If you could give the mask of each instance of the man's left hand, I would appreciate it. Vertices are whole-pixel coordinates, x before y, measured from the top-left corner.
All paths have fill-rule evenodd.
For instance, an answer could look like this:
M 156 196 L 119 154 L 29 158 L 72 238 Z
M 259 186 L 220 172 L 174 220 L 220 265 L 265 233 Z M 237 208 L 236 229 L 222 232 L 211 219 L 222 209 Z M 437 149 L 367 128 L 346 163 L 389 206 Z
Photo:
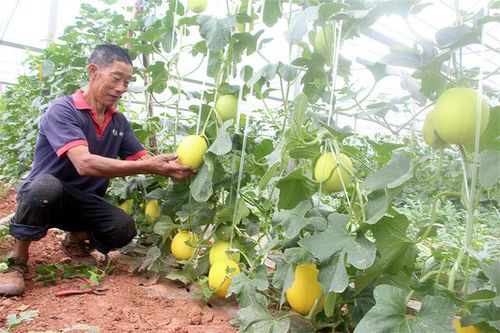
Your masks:
M 193 170 L 179 163 L 177 159 L 176 160 L 172 160 L 168 162 L 169 165 L 171 170 L 169 176 L 172 178 L 179 180 L 184 180 L 189 178 L 196 174 L 197 170 Z

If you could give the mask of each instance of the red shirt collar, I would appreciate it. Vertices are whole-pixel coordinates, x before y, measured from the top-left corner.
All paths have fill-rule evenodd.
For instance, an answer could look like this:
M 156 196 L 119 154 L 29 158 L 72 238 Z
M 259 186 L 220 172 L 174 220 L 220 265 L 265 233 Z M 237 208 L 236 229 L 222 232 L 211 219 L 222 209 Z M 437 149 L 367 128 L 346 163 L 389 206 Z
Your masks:
M 72 95 L 71 96 L 72 98 L 76 109 L 81 110 L 92 110 L 88 103 L 84 97 L 83 92 L 83 90 L 79 89 Z M 116 113 L 116 107 L 113 105 L 107 108 L 107 109 L 111 114 Z

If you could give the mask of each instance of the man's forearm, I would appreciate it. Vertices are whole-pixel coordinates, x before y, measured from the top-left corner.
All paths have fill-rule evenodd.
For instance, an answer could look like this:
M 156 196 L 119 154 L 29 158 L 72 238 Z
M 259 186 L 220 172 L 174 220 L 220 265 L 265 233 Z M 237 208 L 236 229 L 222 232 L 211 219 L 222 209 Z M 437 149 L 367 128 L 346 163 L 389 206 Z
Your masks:
M 141 174 L 156 174 L 177 179 L 186 179 L 193 175 L 193 170 L 188 166 L 180 165 L 176 160 L 178 155 L 172 154 L 161 154 L 153 157 L 148 154 L 144 156 L 140 159 L 135 161 L 125 161 L 101 156 L 90 153 L 87 146 L 82 145 L 70 149 L 65 153 L 81 176 L 102 177 L 117 177 Z
M 91 154 L 85 154 L 85 156 L 81 156 L 74 165 L 78 172 L 81 176 L 102 177 L 117 177 L 134 175 L 139 174 L 155 173 L 148 160 L 149 159 L 143 159 L 132 161 L 119 160 L 100 156 Z

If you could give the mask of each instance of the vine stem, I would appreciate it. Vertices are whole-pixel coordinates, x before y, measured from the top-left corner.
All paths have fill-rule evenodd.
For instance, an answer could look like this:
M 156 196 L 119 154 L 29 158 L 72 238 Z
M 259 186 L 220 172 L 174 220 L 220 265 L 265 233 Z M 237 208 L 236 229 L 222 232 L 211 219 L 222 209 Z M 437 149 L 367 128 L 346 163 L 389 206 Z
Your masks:
M 287 92 L 285 96 L 285 93 L 282 80 L 281 75 L 279 75 L 280 81 L 280 89 L 283 101 L 284 113 L 284 118 L 282 126 L 281 131 L 282 138 L 284 138 L 285 129 L 287 121 L 288 115 L 289 117 L 288 102 L 288 94 L 289 90 L 287 88 Z
M 467 261 L 467 267 L 464 273 L 464 280 L 465 282 L 463 287 L 464 299 L 467 300 L 468 292 L 467 283 L 469 279 L 469 273 L 468 268 L 470 260 L 469 253 L 473 234 L 476 191 L 479 161 L 480 132 L 482 109 L 482 93 L 483 87 L 482 83 L 484 55 L 484 47 L 482 48 L 481 57 L 478 90 L 478 95 L 476 109 L 476 123 L 475 130 L 474 151 L 472 154 L 472 166 L 470 176 L 471 180 L 470 187 L 468 187 L 467 167 L 467 154 L 463 146 L 459 146 L 462 160 L 462 166 L 464 178 L 464 183 L 466 198 L 466 204 L 467 214 L 464 246 L 460 251 L 451 273 L 448 285 L 449 290 L 454 290 L 454 281 L 455 275 L 465 256 Z
M 198 240 L 196 245 L 195 246 L 196 249 L 200 248 L 200 246 L 203 241 L 205 235 L 210 225 L 211 224 L 207 224 L 203 230 Z M 193 251 L 193 252 L 189 260 L 189 263 L 191 263 L 194 259 L 196 256 L 196 251 Z
M 475 205 L 477 180 L 478 176 L 479 160 L 480 137 L 483 96 L 483 69 L 485 48 L 484 45 L 484 36 L 485 32 L 483 28 L 481 35 L 481 45 L 482 45 L 480 57 L 481 61 L 479 67 L 478 83 L 476 107 L 476 119 L 474 149 L 472 159 L 471 182 L 469 192 L 467 210 L 467 219 L 464 249 L 467 255 L 467 262 L 465 274 L 465 280 L 463 292 L 465 301 L 468 297 L 468 289 L 467 285 L 469 277 L 469 272 L 468 268 L 470 259 L 469 254 L 473 233 Z M 464 170 L 464 176 L 466 171 L 465 168 L 465 150 L 462 145 L 460 148 L 462 154 Z M 487 6 L 484 4 L 484 11 L 487 15 L 488 10 Z
M 442 197 L 453 196 L 460 196 L 461 194 L 460 192 L 456 192 L 446 191 L 447 192 L 442 192 L 436 195 L 431 209 L 431 213 L 430 222 L 423 234 L 422 233 L 421 237 L 414 241 L 415 244 L 419 243 L 426 239 L 430 232 L 435 221 L 436 217 L 437 204 L 438 204 Z
M 444 153 L 443 149 L 440 149 L 439 154 L 439 158 L 437 167 L 435 172 L 430 176 L 429 177 L 422 180 L 417 180 L 418 183 L 428 183 L 432 181 L 438 177 L 441 171 L 444 158 Z

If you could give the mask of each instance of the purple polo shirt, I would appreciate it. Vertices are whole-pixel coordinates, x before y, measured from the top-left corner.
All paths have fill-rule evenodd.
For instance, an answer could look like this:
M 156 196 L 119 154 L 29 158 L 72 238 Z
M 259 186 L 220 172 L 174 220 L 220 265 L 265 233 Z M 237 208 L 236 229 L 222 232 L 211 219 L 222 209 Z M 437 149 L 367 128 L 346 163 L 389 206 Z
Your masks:
M 38 139 L 35 147 L 33 167 L 27 178 L 28 182 L 32 180 L 37 176 L 43 174 L 50 174 L 70 185 L 89 193 L 104 196 L 110 179 L 106 177 L 96 177 L 80 176 L 66 154 L 69 149 L 82 145 L 88 146 L 90 153 L 114 159 L 118 157 L 128 160 L 135 160 L 147 154 L 143 146 L 135 136 L 125 116 L 113 107 L 107 108 L 105 122 L 101 128 L 98 124 L 95 117 L 95 113 L 90 107 L 84 97 L 82 90 L 78 90 L 75 94 L 57 99 L 53 103 L 41 118 Z

